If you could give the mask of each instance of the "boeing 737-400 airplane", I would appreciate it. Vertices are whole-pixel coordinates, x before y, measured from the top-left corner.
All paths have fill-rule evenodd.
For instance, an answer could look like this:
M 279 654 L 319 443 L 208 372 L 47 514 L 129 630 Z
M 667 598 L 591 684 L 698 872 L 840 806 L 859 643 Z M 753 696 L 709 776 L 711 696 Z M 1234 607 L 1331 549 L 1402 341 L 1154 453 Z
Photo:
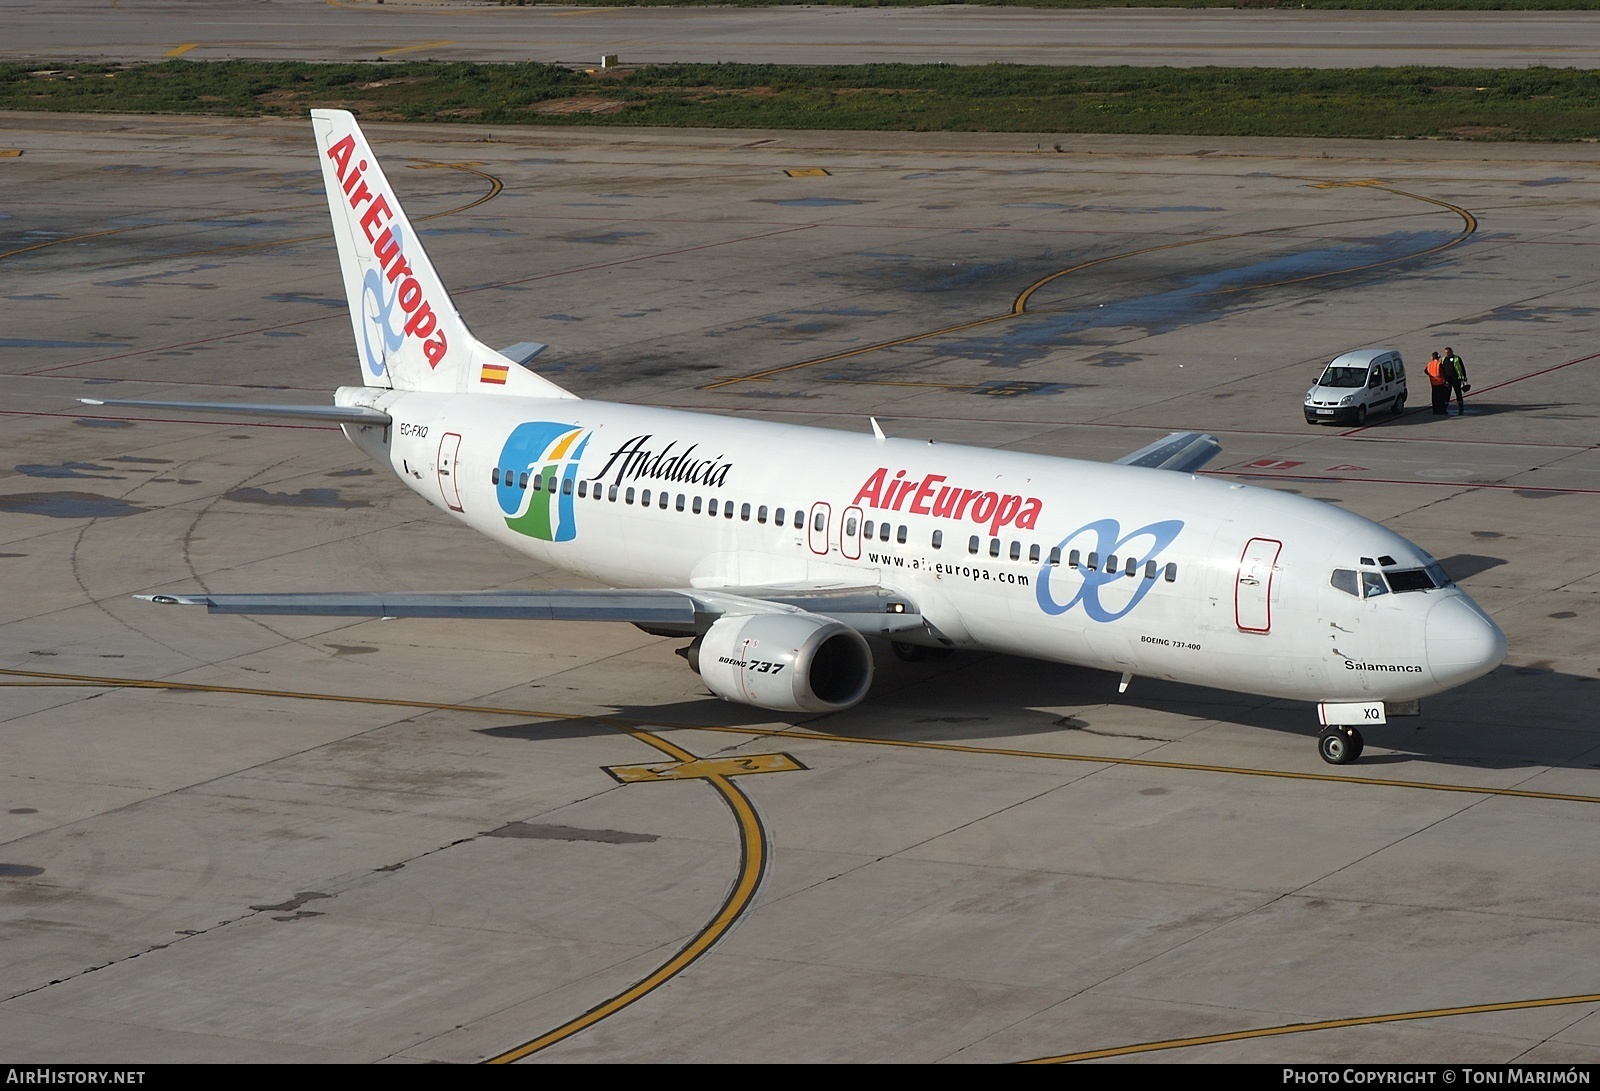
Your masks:
M 580 399 L 523 366 L 540 345 L 491 351 L 468 332 L 352 115 L 320 110 L 311 113 L 365 386 L 339 388 L 330 407 L 91 400 L 91 404 L 234 412 L 337 422 L 350 440 L 440 510 L 513 549 L 617 589 L 384 593 L 158 594 L 153 602 L 205 605 L 214 613 L 617 621 L 691 641 L 683 653 L 716 696 L 785 713 L 848 710 L 867 695 L 875 667 L 865 635 L 885 637 L 903 658 L 951 649 L 981 649 L 1113 671 L 1165 679 L 1317 704 L 1322 758 L 1339 765 L 1360 757 L 1361 727 L 1491 671 L 1507 654 L 1504 634 L 1423 549 L 1374 522 L 1321 502 L 1194 474 L 1221 446 L 1208 434 L 1177 433 L 1109 464 L 884 437 L 876 422 L 859 434 Z

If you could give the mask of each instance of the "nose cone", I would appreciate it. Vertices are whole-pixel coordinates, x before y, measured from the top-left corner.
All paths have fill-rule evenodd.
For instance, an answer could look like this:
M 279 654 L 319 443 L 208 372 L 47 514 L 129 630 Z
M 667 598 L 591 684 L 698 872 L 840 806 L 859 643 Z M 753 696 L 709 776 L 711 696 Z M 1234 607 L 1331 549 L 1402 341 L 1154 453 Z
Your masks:
M 1502 662 L 1507 654 L 1506 638 L 1498 626 L 1475 602 L 1465 595 L 1452 595 L 1437 602 L 1427 615 L 1425 627 L 1426 658 L 1431 672 L 1440 686 L 1453 687 L 1484 675 Z

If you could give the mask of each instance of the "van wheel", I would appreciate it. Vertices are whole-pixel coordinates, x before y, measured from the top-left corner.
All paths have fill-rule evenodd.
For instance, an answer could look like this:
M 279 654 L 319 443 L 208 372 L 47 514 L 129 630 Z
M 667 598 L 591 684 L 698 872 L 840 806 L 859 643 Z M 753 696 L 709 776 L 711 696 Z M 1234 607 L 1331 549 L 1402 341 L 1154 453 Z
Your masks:
M 1368 413 L 1367 405 L 1363 404 L 1357 407 L 1354 417 L 1355 424 L 1358 426 L 1364 425 L 1367 419 Z
M 1402 392 L 1394 401 L 1392 409 L 1393 414 L 1397 416 L 1403 412 L 1406 398 Z

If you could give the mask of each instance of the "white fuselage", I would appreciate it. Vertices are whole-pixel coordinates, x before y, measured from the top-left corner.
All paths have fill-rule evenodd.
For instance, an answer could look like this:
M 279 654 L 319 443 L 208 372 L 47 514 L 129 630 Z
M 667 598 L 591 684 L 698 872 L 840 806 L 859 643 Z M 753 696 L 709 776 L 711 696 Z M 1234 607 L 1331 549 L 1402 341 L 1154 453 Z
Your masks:
M 593 580 L 619 587 L 759 588 L 798 582 L 885 586 L 913 602 L 929 627 L 896 639 L 1001 652 L 1282 698 L 1322 701 L 1409 701 L 1483 675 L 1504 657 L 1504 636 L 1481 609 L 1453 585 L 1360 596 L 1333 584 L 1336 569 L 1373 584 L 1436 564 L 1422 549 L 1372 521 L 1318 501 L 1195 475 L 593 401 L 346 388 L 338 401 L 374 406 L 392 415 L 391 428 L 346 425 L 347 434 L 426 499 L 510 548 Z

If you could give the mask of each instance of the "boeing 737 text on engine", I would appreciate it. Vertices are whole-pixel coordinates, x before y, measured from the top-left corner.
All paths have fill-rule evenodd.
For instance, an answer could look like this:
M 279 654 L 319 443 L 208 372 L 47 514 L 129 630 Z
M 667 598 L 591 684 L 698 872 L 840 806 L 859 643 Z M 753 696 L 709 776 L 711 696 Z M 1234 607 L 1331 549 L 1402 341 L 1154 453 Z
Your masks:
M 237 412 L 338 422 L 350 440 L 441 510 L 512 549 L 616 589 L 530 592 L 171 594 L 145 596 L 162 603 L 204 604 L 216 613 L 619 621 L 690 641 L 685 655 L 718 697 L 778 711 L 828 712 L 851 708 L 868 693 L 875 665 L 865 636 L 882 636 L 905 658 L 952 649 L 981 649 L 1115 671 L 1125 687 L 1136 674 L 1316 704 L 1321 757 L 1336 764 L 1356 760 L 1364 746 L 1358 728 L 1494 669 L 1506 653 L 1503 633 L 1421 548 L 1376 523 L 1318 501 L 1194 475 L 1221 447 L 1204 433 L 1176 433 L 1109 464 L 889 438 L 877 427 L 859 434 L 580 399 L 522 365 L 541 345 L 494 352 L 468 332 L 352 115 L 321 110 L 311 113 L 364 385 L 337 389 L 332 407 L 105 401 L 98 404 Z

